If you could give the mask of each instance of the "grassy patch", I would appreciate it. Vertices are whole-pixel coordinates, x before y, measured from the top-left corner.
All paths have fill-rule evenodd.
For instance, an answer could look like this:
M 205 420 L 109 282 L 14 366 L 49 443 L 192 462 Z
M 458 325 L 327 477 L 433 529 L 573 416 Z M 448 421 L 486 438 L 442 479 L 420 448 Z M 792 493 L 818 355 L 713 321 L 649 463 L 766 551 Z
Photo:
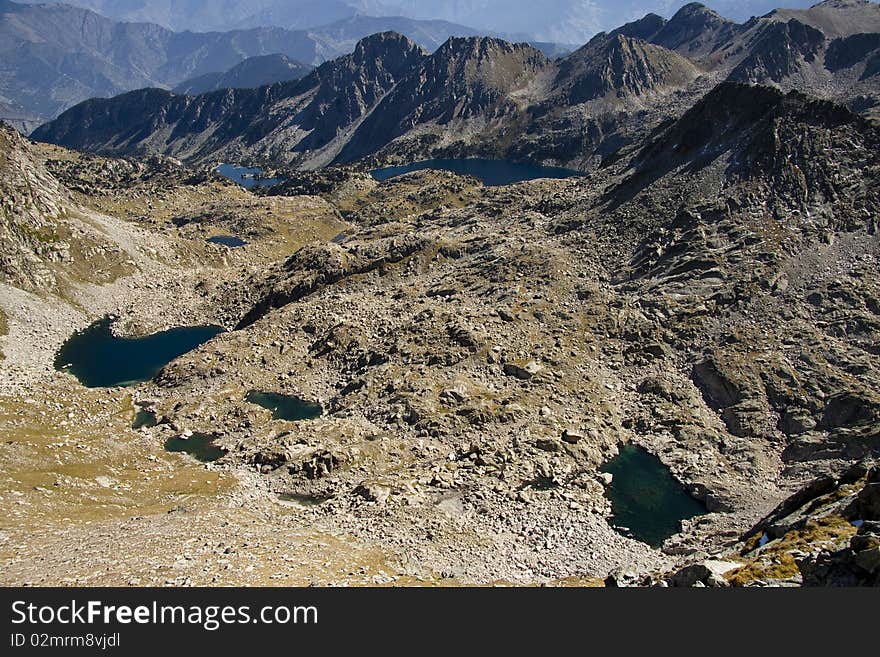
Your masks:
M 4 485 L 0 500 L 8 512 L 3 519 L 7 528 L 26 528 L 123 518 L 138 514 L 163 513 L 178 504 L 215 499 L 226 492 L 232 482 L 222 475 L 165 452 L 160 441 L 146 441 L 130 428 L 134 411 L 129 394 L 124 392 L 88 391 L 60 386 L 26 398 L 0 396 L 0 472 Z
M 843 517 L 838 515 L 831 515 L 808 521 L 802 529 L 792 530 L 780 539 L 771 543 L 743 567 L 734 571 L 726 577 L 733 586 L 744 586 L 757 580 L 784 579 L 797 576 L 800 571 L 791 553 L 797 550 L 808 551 L 817 546 L 825 547 L 832 550 L 841 548 L 858 530 Z

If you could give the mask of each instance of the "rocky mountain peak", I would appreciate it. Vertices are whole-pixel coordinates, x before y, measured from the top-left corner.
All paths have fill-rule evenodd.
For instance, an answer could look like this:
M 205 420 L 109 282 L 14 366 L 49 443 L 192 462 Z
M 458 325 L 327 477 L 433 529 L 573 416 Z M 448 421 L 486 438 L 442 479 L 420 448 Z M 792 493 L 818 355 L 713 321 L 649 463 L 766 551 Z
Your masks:
M 654 13 L 649 13 L 641 19 L 628 23 L 610 34 L 622 34 L 629 37 L 641 39 L 649 41 L 669 22 L 664 18 Z
M 716 12 L 705 5 L 697 2 L 692 2 L 681 7 L 673 16 L 670 22 L 688 23 L 705 25 L 717 22 L 730 22 L 722 17 Z
M 613 92 L 620 96 L 632 95 L 637 96 L 669 84 L 681 84 L 696 77 L 696 67 L 685 58 L 663 47 L 618 33 L 599 40 L 595 40 L 563 61 L 560 66 L 555 86 L 566 91 L 570 103 L 581 103 L 596 99 Z
M 700 52 L 706 45 L 716 43 L 721 36 L 728 37 L 736 31 L 737 24 L 721 16 L 714 11 L 699 3 L 691 3 L 681 8 L 650 40 L 672 50 L 684 49 L 689 52 Z
M 304 82 L 306 86 L 321 84 L 330 93 L 335 95 L 339 90 L 330 91 L 331 87 L 360 80 L 361 85 L 372 86 L 386 89 L 420 62 L 426 55 L 424 50 L 406 37 L 394 32 L 383 32 L 366 37 L 357 43 L 352 53 L 326 63 L 317 68 L 313 75 L 306 78 Z
M 417 126 L 430 123 L 445 125 L 455 120 L 468 120 L 478 116 L 496 118 L 511 114 L 516 108 L 510 96 L 527 87 L 536 74 L 550 65 L 550 61 L 538 50 L 526 44 L 515 44 L 489 37 L 452 37 L 408 75 L 403 78 L 357 130 L 349 144 L 343 149 L 338 161 L 350 161 L 376 151 L 379 146 Z
M 532 76 L 537 71 L 548 65 L 549 61 L 543 53 L 527 44 L 515 44 L 491 37 L 455 37 L 450 39 L 433 54 L 425 60 L 420 71 L 414 72 L 411 78 L 417 77 L 424 82 L 420 85 L 423 90 L 432 89 L 439 92 L 449 91 L 457 95 L 466 92 L 467 88 L 476 87 L 485 90 L 507 90 Z
M 826 40 L 825 35 L 819 30 L 793 18 L 785 22 L 770 22 L 757 34 L 750 53 L 734 70 L 730 76 L 731 80 L 755 83 L 780 82 L 798 72 L 801 68 L 814 62 Z
M 424 50 L 407 37 L 395 32 L 386 31 L 368 36 L 358 41 L 351 56 L 353 61 L 360 64 L 376 59 L 391 61 L 396 57 L 400 57 L 400 61 L 408 61 L 415 57 L 421 56 L 426 54 Z
M 493 57 L 516 54 L 526 62 L 540 66 L 544 65 L 548 60 L 544 54 L 530 45 L 523 43 L 512 43 L 501 39 L 490 37 L 451 37 L 436 51 L 435 56 L 438 60 L 445 61 L 468 59 L 479 65 Z

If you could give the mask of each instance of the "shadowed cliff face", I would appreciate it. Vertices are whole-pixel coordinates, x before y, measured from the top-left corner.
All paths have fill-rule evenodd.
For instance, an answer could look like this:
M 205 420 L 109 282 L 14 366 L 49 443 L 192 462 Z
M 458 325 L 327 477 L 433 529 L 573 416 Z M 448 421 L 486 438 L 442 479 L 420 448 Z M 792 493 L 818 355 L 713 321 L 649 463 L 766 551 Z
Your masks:
M 352 55 L 320 68 L 315 74 L 305 81 L 305 85 L 318 89 L 308 108 L 308 116 L 301 124 L 302 129 L 312 133 L 297 146 L 298 150 L 308 150 L 322 147 L 335 138 L 339 133 L 356 123 L 379 103 L 382 98 L 424 58 L 426 53 L 409 40 L 394 33 L 383 33 L 360 41 Z
M 382 102 L 358 130 L 340 154 L 340 160 L 350 161 L 374 152 L 392 140 L 422 125 L 433 124 L 456 129 L 451 124 L 476 119 L 490 121 L 513 115 L 518 108 L 513 98 L 515 94 L 525 92 L 535 77 L 551 65 L 542 53 L 526 45 L 515 45 L 495 39 L 479 38 L 475 39 L 452 39 L 408 74 Z
M 195 97 L 185 97 L 154 89 L 132 92 L 116 99 L 87 101 L 59 117 L 57 122 L 38 129 L 36 138 L 49 140 L 56 129 L 67 134 L 62 140 L 68 147 L 89 140 L 89 149 L 105 152 L 122 152 L 161 149 L 194 159 L 210 157 L 233 143 L 247 149 L 273 133 L 282 135 L 288 150 L 299 151 L 322 148 L 355 123 L 394 85 L 397 79 L 425 56 L 424 52 L 405 37 L 391 33 L 384 33 L 361 40 L 354 53 L 323 65 L 302 80 L 253 89 L 227 89 Z M 158 141 L 158 132 L 168 135 L 164 149 Z M 121 123 L 127 126 L 123 134 L 116 132 Z M 209 132 L 208 139 L 200 139 L 199 134 Z
M 774 23 L 769 25 L 755 38 L 749 56 L 738 65 L 728 77 L 732 80 L 755 83 L 765 83 L 769 81 L 781 83 L 800 69 L 815 62 L 825 41 L 825 36 L 818 30 L 793 19 L 785 23 Z

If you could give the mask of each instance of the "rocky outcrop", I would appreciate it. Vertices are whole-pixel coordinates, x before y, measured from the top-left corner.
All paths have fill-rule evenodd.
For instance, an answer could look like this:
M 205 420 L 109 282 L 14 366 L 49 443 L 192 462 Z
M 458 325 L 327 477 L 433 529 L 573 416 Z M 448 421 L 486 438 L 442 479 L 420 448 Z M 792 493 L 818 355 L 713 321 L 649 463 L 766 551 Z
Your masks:
M 0 276 L 4 282 L 26 290 L 60 292 L 72 281 L 106 282 L 131 271 L 122 255 L 122 250 L 88 222 L 69 192 L 43 165 L 39 158 L 32 153 L 30 144 L 12 128 L 0 123 L 0 235 Z
M 816 480 L 784 502 L 744 537 L 739 557 L 740 567 L 725 576 L 729 581 L 739 586 L 767 585 L 781 579 L 806 586 L 880 586 L 880 505 L 880 468 L 873 462 L 862 462 L 835 476 L 827 476 Z
M 825 43 L 825 37 L 821 31 L 793 19 L 786 23 L 771 23 L 754 39 L 750 54 L 730 73 L 729 80 L 762 84 L 769 82 L 780 83 L 794 75 L 802 69 L 816 62 Z
M 822 206 L 831 201 L 854 206 L 847 216 L 865 218 L 860 226 L 872 227 L 871 217 L 877 202 L 876 194 L 852 190 L 833 173 L 840 163 L 853 170 L 868 166 L 880 138 L 875 127 L 840 106 L 810 98 L 796 92 L 784 95 L 769 88 L 725 83 L 716 88 L 641 152 L 632 184 L 641 184 L 686 162 L 691 168 L 702 169 L 721 158 L 728 162 L 726 174 L 732 178 L 766 181 L 768 194 L 773 196 L 778 216 L 791 211 L 816 211 L 813 219 L 835 224 L 837 219 L 821 211 Z M 856 142 L 844 148 L 834 148 L 846 134 Z
M 413 235 L 404 235 L 382 242 L 372 244 L 365 248 L 347 248 L 331 243 L 308 246 L 295 253 L 282 265 L 280 273 L 274 277 L 269 277 L 261 284 L 269 289 L 263 297 L 244 317 L 237 328 L 243 328 L 258 320 L 272 310 L 303 299 L 324 286 L 331 285 L 349 277 L 364 274 L 388 265 L 398 263 L 427 247 L 430 243 Z

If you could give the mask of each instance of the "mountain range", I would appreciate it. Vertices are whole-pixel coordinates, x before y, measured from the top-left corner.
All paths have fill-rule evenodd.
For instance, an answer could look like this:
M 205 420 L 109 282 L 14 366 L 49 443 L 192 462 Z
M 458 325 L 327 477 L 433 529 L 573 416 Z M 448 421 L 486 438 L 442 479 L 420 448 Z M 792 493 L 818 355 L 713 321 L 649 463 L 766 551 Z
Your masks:
M 218 0 L 207 2 L 203 0 L 71 0 L 71 4 L 87 8 L 115 19 L 156 23 L 174 30 L 226 30 L 270 26 L 292 29 L 307 29 L 358 15 L 381 16 L 400 16 L 422 20 L 444 20 L 472 27 L 487 35 L 507 34 L 516 39 L 569 43 L 582 43 L 600 31 L 607 31 L 651 11 L 669 17 L 687 3 L 681 0 L 546 0 L 539 2 L 524 0 L 334 0 L 256 0 L 246 3 Z M 710 5 L 723 16 L 740 22 L 765 14 L 778 6 L 775 0 L 714 0 Z M 786 7 L 804 8 L 813 3 L 809 0 L 787 0 Z
M 323 64 L 303 79 L 250 90 L 220 91 L 188 98 L 157 89 L 139 90 L 116 98 L 87 100 L 34 132 L 34 138 L 75 148 L 115 154 L 158 152 L 194 162 L 229 160 L 280 163 L 309 168 L 374 156 L 387 160 L 437 156 L 483 156 L 547 162 L 591 170 L 626 146 L 644 140 L 656 126 L 677 118 L 718 82 L 729 81 L 777 86 L 784 91 L 795 90 L 838 102 L 870 117 L 877 117 L 880 106 L 880 5 L 862 0 L 829 0 L 808 10 L 780 10 L 739 25 L 696 3 L 683 7 L 670 20 L 651 14 L 608 33 L 600 33 L 587 44 L 564 58 L 551 60 L 531 46 L 485 37 L 452 38 L 431 54 L 400 34 L 384 33 L 364 38 L 352 54 Z
M 403 18 L 380 18 L 352 17 L 317 29 L 289 30 L 278 27 L 261 27 L 222 32 L 173 32 L 156 24 L 119 22 L 81 8 L 52 4 L 29 5 L 0 0 L 0 118 L 31 128 L 79 102 L 92 97 L 110 96 L 141 87 L 172 88 L 195 77 L 227 71 L 249 57 L 272 55 L 282 55 L 302 64 L 312 66 L 350 52 L 358 40 L 372 33 L 392 29 L 408 36 L 424 47 L 434 49 L 451 36 L 470 36 L 478 34 L 476 30 L 440 21 L 420 21 Z

